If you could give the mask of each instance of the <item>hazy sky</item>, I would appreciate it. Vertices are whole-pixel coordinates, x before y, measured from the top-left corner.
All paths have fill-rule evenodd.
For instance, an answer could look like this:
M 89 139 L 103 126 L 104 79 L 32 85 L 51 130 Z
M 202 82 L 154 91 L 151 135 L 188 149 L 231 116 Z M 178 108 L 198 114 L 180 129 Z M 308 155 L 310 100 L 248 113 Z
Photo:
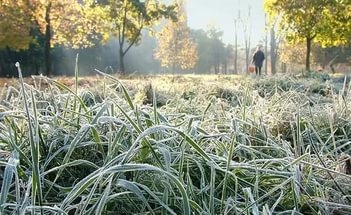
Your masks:
M 234 19 L 237 18 L 240 10 L 241 17 L 245 19 L 248 17 L 248 8 L 251 7 L 251 17 L 248 22 L 251 23 L 251 47 L 256 45 L 265 37 L 264 26 L 264 21 L 263 0 L 187 0 L 188 24 L 191 29 L 201 29 L 207 30 L 210 25 L 216 27 L 224 32 L 223 37 L 223 41 L 226 43 L 230 43 L 234 44 L 235 33 L 234 26 Z M 238 26 L 238 44 L 244 44 L 244 38 L 243 25 L 241 22 Z

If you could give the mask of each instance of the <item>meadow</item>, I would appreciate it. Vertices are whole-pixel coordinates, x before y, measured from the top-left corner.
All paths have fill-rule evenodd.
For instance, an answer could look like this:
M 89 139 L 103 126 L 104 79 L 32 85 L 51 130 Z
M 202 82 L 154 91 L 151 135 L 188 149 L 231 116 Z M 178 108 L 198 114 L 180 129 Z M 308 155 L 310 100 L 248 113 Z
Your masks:
M 302 77 L 294 75 L 282 75 L 262 77 L 231 75 L 204 75 L 142 76 L 119 77 L 98 72 L 95 77 L 51 78 L 40 76 L 7 80 L 8 86 L 1 88 L 0 121 L 0 181 L 1 185 L 0 214 L 248 214 L 351 214 L 351 167 L 350 163 L 351 105 L 349 80 L 342 77 L 335 78 L 315 73 Z

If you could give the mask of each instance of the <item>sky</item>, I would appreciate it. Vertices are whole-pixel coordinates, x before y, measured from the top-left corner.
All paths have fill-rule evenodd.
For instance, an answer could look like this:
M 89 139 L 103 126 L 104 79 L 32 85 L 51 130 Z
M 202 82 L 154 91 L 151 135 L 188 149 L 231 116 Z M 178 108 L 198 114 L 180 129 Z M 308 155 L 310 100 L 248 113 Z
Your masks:
M 264 0 L 186 0 L 187 5 L 188 23 L 189 27 L 193 29 L 201 29 L 208 30 L 209 26 L 213 26 L 223 31 L 223 42 L 234 44 L 235 33 L 234 22 L 235 18 L 237 18 L 240 10 L 240 15 L 242 19 L 247 19 L 248 15 L 248 8 L 251 7 L 251 17 L 248 22 L 248 30 L 251 31 L 251 47 L 260 44 L 265 35 L 265 17 L 263 9 L 263 4 Z M 240 44 L 244 44 L 244 38 L 243 22 L 237 25 L 238 42 Z

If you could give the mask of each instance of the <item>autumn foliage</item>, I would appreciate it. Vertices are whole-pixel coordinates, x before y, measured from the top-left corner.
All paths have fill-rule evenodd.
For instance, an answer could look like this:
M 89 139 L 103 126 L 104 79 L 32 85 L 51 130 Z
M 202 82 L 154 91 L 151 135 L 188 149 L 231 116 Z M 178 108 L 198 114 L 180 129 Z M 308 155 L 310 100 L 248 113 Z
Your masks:
M 193 40 L 190 35 L 190 29 L 187 25 L 187 19 L 183 1 L 178 1 L 179 9 L 177 21 L 170 21 L 157 36 L 158 40 L 158 47 L 155 51 L 155 57 L 161 62 L 161 66 L 172 69 L 173 71 L 178 68 L 183 70 L 190 69 L 194 68 L 197 62 L 198 58 L 197 48 L 196 44 Z
M 334 1 L 324 0 L 302 0 L 298 1 L 284 0 L 265 0 L 264 7 L 272 22 L 278 22 L 281 31 L 284 31 L 287 41 L 293 44 L 302 43 L 303 41 L 306 45 L 306 70 L 310 70 L 310 56 L 312 43 L 315 42 L 320 44 L 325 47 L 328 46 L 330 47 L 347 44 L 350 40 L 351 36 L 351 1 L 344 1 L 338 0 Z
M 132 0 L 115 1 L 109 0 L 105 1 L 83 0 L 20 0 L 16 1 L 10 0 L 2 0 L 0 3 L 0 48 L 8 48 L 16 50 L 24 50 L 28 49 L 30 45 L 39 45 L 44 47 L 45 53 L 46 75 L 51 75 L 51 54 L 50 52 L 53 47 L 59 46 L 77 49 L 92 46 L 98 43 L 104 43 L 113 38 L 118 38 L 120 48 L 118 52 L 120 56 L 120 68 L 124 73 L 124 57 L 131 47 L 139 43 L 141 39 L 142 30 L 146 28 L 150 28 L 162 18 L 171 18 L 175 16 L 175 5 L 166 5 L 157 0 L 136 1 Z M 40 44 L 39 39 L 43 38 L 44 42 Z

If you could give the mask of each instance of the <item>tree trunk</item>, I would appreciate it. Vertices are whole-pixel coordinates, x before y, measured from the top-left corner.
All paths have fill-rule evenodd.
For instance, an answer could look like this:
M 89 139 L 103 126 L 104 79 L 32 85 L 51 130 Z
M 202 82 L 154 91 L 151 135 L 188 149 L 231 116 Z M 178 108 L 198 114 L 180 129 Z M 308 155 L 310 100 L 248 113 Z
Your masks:
M 215 67 L 215 74 L 219 74 L 219 64 L 220 63 L 216 62 Z
M 245 64 L 246 68 L 246 73 L 250 74 L 249 73 L 249 68 L 248 70 L 250 62 L 249 56 L 250 50 L 250 46 L 247 40 L 245 40 L 245 56 L 246 60 L 245 58 L 246 66 Z
M 5 58 L 6 60 L 5 54 L 5 50 L 1 50 L 0 53 L 0 77 L 6 77 L 5 71 L 6 65 Z
M 250 56 L 250 52 L 251 38 L 251 23 L 248 21 L 251 16 L 251 6 L 249 6 L 248 10 L 248 14 L 247 21 L 245 22 L 243 22 L 244 28 L 244 33 L 245 39 L 244 37 L 245 43 L 245 48 L 246 66 L 246 73 L 249 74 L 249 65 L 251 61 Z M 249 29 L 250 31 L 248 31 Z
M 237 31 L 237 21 L 235 18 L 234 22 L 235 28 L 235 42 L 234 47 L 235 45 L 234 54 L 234 74 L 238 74 L 238 70 L 237 66 L 238 60 L 238 51 L 237 36 L 238 38 Z
M 123 46 L 120 44 L 119 51 L 119 70 L 122 75 L 126 74 L 125 73 L 125 71 L 124 58 L 125 54 L 123 50 Z
M 223 74 L 227 74 L 227 61 L 226 59 L 222 66 L 222 72 Z
M 287 73 L 287 67 L 286 63 L 282 63 L 281 65 L 282 69 L 282 73 Z
M 307 37 L 306 40 L 306 63 L 305 67 L 306 65 L 306 71 L 310 71 L 310 58 L 311 48 L 312 38 Z
M 269 74 L 268 73 L 268 61 L 267 57 L 268 59 L 268 53 L 267 55 L 268 51 L 268 33 L 266 29 L 265 34 L 265 50 L 266 54 L 265 67 L 265 75 Z M 265 26 L 267 26 L 267 16 L 265 13 Z
M 119 30 L 119 36 L 118 34 L 119 44 L 119 61 L 120 59 L 119 65 L 119 69 L 121 73 L 122 74 L 126 74 L 126 72 L 124 62 L 124 58 L 127 53 L 130 49 L 135 43 L 140 35 L 143 28 L 143 24 L 140 25 L 138 31 L 138 33 L 136 33 L 128 44 L 126 44 L 127 48 L 125 50 L 123 49 L 125 44 L 126 39 L 127 23 L 128 20 L 127 17 L 128 10 L 127 5 L 128 1 L 126 0 L 124 0 L 124 4 L 123 8 L 124 12 L 122 26 Z
M 44 49 L 45 67 L 46 75 L 48 76 L 52 75 L 51 66 L 51 55 L 50 51 L 51 47 L 51 26 L 50 17 L 51 3 L 50 1 L 46 7 L 45 18 L 46 25 L 45 30 L 45 45 Z
M 270 39 L 270 44 L 271 48 L 270 52 L 271 60 L 271 72 L 273 75 L 276 74 L 276 67 L 277 51 L 277 47 L 278 49 L 276 42 L 275 32 L 273 28 L 271 28 L 270 33 L 271 38 Z

